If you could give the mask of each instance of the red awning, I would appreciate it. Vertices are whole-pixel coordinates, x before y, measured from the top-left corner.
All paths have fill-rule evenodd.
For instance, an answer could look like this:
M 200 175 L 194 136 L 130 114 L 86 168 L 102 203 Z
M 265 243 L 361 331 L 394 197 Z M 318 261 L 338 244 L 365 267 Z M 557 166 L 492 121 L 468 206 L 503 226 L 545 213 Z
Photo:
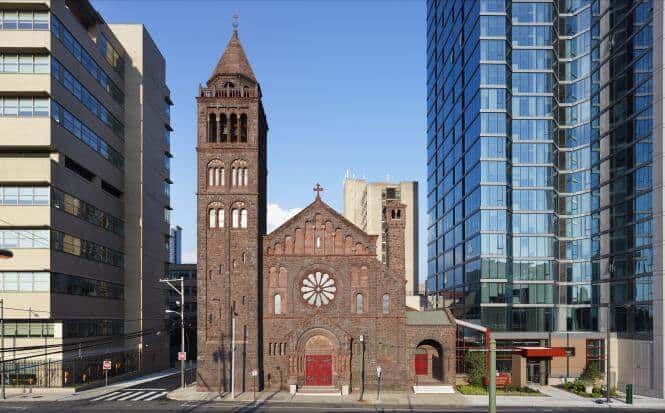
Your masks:
M 523 357 L 536 358 L 542 358 L 565 357 L 567 355 L 565 347 L 517 347 L 514 352 L 515 353 L 519 354 Z

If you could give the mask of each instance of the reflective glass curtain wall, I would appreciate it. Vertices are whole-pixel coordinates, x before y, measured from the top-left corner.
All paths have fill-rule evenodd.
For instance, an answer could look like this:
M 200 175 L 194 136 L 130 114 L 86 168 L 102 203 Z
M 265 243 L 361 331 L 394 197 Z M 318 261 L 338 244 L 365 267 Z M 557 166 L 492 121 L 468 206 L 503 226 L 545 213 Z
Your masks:
M 535 1 L 485 0 L 427 0 L 428 173 L 428 295 L 431 306 L 450 306 L 458 318 L 477 320 L 499 331 L 599 331 L 599 313 L 612 302 L 612 327 L 627 332 L 650 331 L 651 231 L 651 5 L 650 1 L 570 0 Z

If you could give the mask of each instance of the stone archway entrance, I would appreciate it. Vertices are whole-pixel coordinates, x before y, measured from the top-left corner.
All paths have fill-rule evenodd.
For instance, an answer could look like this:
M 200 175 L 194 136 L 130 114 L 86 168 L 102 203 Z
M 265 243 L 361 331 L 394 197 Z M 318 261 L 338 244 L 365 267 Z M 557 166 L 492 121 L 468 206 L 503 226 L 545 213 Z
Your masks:
M 305 386 L 331 386 L 333 383 L 333 357 L 334 347 L 329 338 L 323 335 L 315 335 L 308 339 L 305 345 Z
M 414 364 L 415 374 L 418 382 L 439 382 L 443 381 L 443 350 L 440 344 L 434 340 L 423 340 L 416 346 L 414 357 Z

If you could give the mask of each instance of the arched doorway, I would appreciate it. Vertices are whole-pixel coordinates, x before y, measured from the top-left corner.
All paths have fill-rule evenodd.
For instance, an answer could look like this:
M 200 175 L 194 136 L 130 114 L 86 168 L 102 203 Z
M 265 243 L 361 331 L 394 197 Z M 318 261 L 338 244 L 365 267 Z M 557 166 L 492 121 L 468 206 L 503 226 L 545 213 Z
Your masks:
M 328 337 L 319 334 L 313 336 L 308 339 L 305 345 L 305 386 L 331 386 L 333 383 L 333 364 L 332 360 L 334 347 Z
M 416 346 L 414 357 L 414 366 L 416 378 L 420 382 L 425 382 L 429 381 L 436 382 L 440 382 L 444 380 L 443 373 L 443 353 L 442 346 L 436 340 L 423 340 Z

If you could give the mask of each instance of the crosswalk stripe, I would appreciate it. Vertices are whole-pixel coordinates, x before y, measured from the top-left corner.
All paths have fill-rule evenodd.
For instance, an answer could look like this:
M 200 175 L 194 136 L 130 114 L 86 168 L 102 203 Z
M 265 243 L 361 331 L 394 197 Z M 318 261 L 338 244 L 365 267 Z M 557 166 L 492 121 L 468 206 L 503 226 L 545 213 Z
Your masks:
M 108 397 L 101 400 L 104 401 L 111 401 L 116 399 L 120 397 L 122 397 L 127 393 L 121 392 L 119 392 L 119 394 Z
M 151 401 L 163 397 L 168 393 L 163 389 L 124 389 L 126 390 L 113 392 L 91 399 L 91 401 Z
M 136 396 L 141 394 L 141 392 L 125 392 L 126 395 L 115 400 L 118 401 L 124 401 L 130 399 L 131 399 Z
M 160 392 L 158 394 L 145 399 L 143 400 L 148 401 L 153 400 L 164 396 L 168 393 L 166 392 Z
M 118 394 L 120 392 L 115 392 L 111 393 L 105 394 L 104 395 L 91 399 L 91 401 L 97 401 L 102 400 L 109 396 Z
M 127 391 L 164 391 L 167 389 L 163 388 L 128 388 L 123 390 Z
M 150 391 L 145 393 L 144 393 L 132 399 L 132 401 L 138 401 L 148 397 L 158 392 L 154 391 Z

